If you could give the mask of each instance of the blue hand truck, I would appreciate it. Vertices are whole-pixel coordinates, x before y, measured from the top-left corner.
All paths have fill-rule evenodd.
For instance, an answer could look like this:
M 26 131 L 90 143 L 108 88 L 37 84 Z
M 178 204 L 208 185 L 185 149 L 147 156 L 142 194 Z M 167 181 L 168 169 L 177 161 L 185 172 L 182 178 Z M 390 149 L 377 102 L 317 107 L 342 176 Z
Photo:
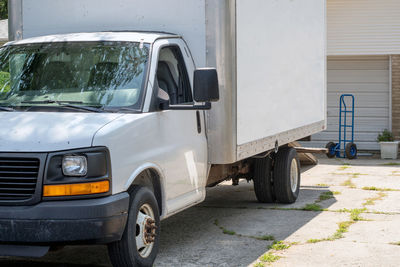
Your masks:
M 337 144 L 333 142 L 329 142 L 326 146 L 328 150 L 326 155 L 330 158 L 336 157 L 339 158 L 344 158 L 353 159 L 357 157 L 357 147 L 354 141 L 354 117 L 355 103 L 355 99 L 354 95 L 350 94 L 344 94 L 340 96 L 339 122 L 339 141 Z M 349 102 L 352 102 L 350 107 Z

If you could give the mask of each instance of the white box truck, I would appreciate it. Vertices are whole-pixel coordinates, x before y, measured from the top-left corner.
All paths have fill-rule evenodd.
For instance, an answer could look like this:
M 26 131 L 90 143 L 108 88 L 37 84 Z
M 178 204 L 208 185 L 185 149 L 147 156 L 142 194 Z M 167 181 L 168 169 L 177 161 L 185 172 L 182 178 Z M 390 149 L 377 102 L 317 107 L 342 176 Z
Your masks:
M 298 198 L 300 183 L 300 168 L 295 149 L 288 147 L 288 143 L 324 130 L 326 126 L 326 34 L 325 0 L 70 0 L 11 0 L 10 4 L 9 30 L 10 42 L 0 49 L 0 255 L 41 256 L 53 245 L 107 243 L 111 260 L 114 266 L 151 266 L 157 254 L 160 237 L 160 221 L 205 199 L 206 188 L 231 178 L 236 185 L 239 179 L 253 180 L 257 199 L 261 202 L 293 203 Z

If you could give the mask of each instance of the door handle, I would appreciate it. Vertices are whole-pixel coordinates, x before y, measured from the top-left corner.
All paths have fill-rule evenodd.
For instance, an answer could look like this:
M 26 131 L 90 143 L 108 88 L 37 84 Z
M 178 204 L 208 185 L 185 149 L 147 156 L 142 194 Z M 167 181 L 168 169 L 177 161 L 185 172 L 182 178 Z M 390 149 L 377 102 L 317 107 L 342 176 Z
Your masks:
M 201 124 L 200 111 L 196 111 L 197 125 L 197 130 L 199 134 L 200 134 L 202 130 L 201 128 Z

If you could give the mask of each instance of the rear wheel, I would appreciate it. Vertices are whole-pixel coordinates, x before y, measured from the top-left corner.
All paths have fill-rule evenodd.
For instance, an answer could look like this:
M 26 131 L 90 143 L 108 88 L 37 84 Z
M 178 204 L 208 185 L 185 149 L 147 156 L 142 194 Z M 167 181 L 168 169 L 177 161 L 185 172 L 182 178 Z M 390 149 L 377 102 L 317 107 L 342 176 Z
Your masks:
M 263 158 L 255 160 L 254 171 L 254 176 L 253 180 L 254 186 L 254 190 L 258 201 L 262 203 L 270 203 L 275 202 L 276 199 L 274 194 L 272 182 L 272 177 L 271 172 L 272 160 L 268 157 Z
M 334 158 L 336 154 L 336 144 L 333 142 L 329 142 L 326 146 L 326 147 L 328 150 L 327 154 L 326 154 L 328 158 Z
M 356 144 L 352 143 L 348 143 L 348 145 L 347 143 L 345 149 L 346 157 L 349 159 L 355 159 L 357 156 L 357 148 Z
M 130 194 L 131 196 L 131 201 L 127 224 L 122 239 L 117 242 L 109 244 L 108 248 L 110 259 L 114 267 L 122 267 L 127 266 L 131 267 L 138 266 L 152 266 L 155 260 L 158 251 L 160 236 L 160 222 L 158 205 L 156 200 L 152 191 L 145 187 L 139 186 L 135 186 Z
M 293 148 L 286 147 L 281 149 L 280 149 L 276 155 L 275 161 L 274 172 L 274 189 L 276 198 L 279 202 L 288 204 L 296 202 L 300 189 L 300 166 L 296 150 Z

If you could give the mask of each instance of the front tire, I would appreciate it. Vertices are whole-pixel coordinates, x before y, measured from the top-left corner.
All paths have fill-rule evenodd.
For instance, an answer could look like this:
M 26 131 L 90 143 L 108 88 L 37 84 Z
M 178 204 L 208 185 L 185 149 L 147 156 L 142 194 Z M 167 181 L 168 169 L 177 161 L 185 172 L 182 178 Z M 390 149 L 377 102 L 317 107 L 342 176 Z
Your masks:
M 297 199 L 299 194 L 300 188 L 300 164 L 298 159 L 296 150 L 294 148 L 286 147 L 280 149 L 276 155 L 274 170 L 274 189 L 276 198 L 279 202 L 289 204 L 294 203 Z
M 139 186 L 135 186 L 130 193 L 131 200 L 127 224 L 121 240 L 108 245 L 109 257 L 114 267 L 121 267 L 152 266 L 156 258 L 158 252 L 160 237 L 160 221 L 158 204 L 152 191 L 145 187 Z
M 254 176 L 253 180 L 254 186 L 254 190 L 258 201 L 262 203 L 270 203 L 275 202 L 276 198 L 273 190 L 272 177 L 271 172 L 272 160 L 268 157 L 264 157 L 266 158 L 256 159 L 254 165 Z

